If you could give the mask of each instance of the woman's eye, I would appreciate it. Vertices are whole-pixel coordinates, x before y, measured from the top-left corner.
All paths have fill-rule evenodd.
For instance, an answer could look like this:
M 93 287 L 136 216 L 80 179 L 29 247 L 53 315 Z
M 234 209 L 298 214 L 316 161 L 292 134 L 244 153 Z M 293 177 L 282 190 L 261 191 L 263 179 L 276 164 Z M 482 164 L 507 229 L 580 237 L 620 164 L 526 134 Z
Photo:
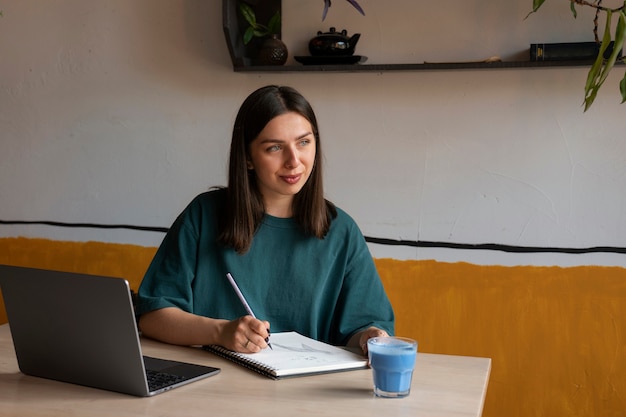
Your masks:
M 281 149 L 280 145 L 274 145 L 267 148 L 268 153 L 269 152 L 275 152 L 280 150 Z
M 302 146 L 306 146 L 310 144 L 311 140 L 309 139 L 304 139 L 300 141 L 300 145 Z

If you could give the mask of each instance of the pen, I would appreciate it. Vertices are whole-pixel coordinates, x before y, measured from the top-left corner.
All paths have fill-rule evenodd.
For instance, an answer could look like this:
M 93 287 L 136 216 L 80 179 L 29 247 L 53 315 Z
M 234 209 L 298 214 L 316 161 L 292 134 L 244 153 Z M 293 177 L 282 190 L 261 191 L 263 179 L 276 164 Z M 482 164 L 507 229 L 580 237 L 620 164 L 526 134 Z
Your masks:
M 257 318 L 256 317 L 246 300 L 239 288 L 234 279 L 230 273 L 227 273 L 226 275 L 231 285 L 235 291 L 238 297 L 248 313 L 250 315 L 255 318 Z M 274 350 L 269 342 L 269 336 L 265 340 L 270 348 L 270 349 Z M 268 328 L 268 332 L 269 334 L 269 330 Z

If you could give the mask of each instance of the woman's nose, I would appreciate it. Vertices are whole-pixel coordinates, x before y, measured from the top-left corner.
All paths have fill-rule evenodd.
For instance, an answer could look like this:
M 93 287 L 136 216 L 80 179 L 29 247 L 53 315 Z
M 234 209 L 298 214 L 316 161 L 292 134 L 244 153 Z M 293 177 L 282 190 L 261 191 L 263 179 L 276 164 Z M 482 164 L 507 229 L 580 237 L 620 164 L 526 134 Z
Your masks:
M 285 166 L 289 168 L 294 168 L 298 166 L 299 164 L 299 159 L 298 154 L 296 150 L 291 148 L 286 152 Z

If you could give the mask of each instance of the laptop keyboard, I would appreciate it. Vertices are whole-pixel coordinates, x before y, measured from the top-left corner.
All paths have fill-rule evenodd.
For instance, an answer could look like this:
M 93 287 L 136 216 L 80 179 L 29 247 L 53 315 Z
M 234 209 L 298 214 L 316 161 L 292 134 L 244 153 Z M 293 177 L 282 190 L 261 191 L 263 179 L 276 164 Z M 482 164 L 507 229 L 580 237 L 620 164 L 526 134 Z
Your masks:
M 186 378 L 182 376 L 168 373 L 155 371 L 151 370 L 146 370 L 146 374 L 149 388 L 150 392 L 155 391 L 168 386 L 184 381 Z

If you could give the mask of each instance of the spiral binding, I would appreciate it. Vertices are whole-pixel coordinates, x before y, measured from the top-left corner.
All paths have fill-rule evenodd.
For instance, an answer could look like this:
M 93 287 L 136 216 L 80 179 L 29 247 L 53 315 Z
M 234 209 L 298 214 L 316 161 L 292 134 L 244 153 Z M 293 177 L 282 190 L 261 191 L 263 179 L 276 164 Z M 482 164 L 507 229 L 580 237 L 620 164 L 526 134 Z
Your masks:
M 217 345 L 205 345 L 203 349 L 229 360 L 242 366 L 272 379 L 278 379 L 276 369 L 260 362 L 249 358 L 238 353 Z

